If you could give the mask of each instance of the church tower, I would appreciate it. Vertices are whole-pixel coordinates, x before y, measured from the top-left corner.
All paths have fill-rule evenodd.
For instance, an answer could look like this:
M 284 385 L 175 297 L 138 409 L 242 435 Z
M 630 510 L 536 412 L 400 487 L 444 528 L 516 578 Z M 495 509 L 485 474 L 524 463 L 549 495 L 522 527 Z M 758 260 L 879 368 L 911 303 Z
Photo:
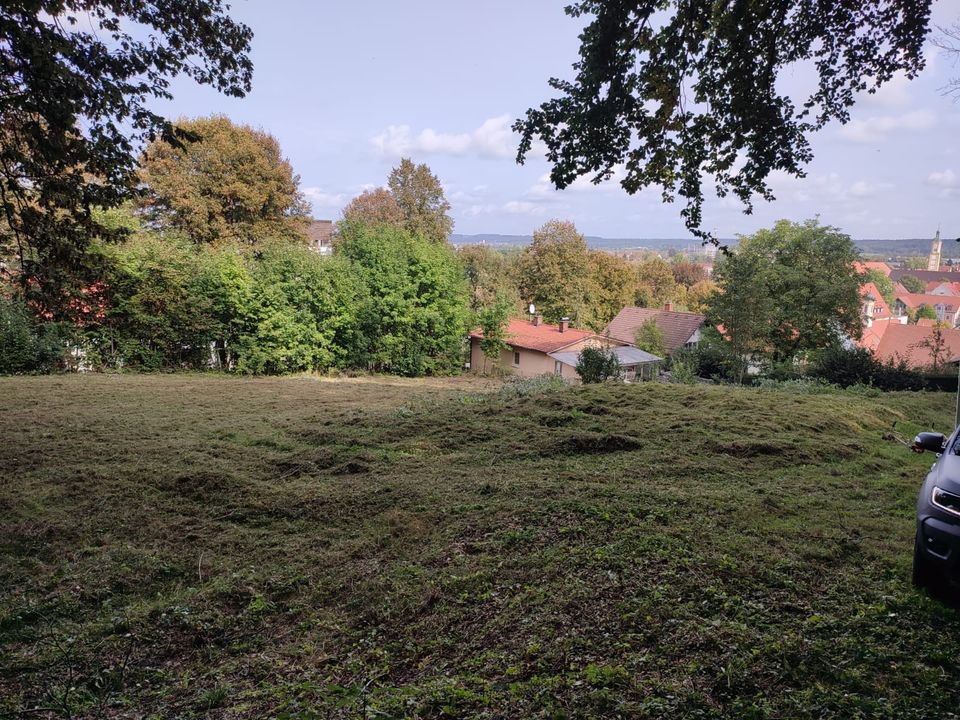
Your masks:
M 942 244 L 939 228 L 931 245 L 931 250 L 928 259 L 927 271 L 939 271 L 941 262 Z

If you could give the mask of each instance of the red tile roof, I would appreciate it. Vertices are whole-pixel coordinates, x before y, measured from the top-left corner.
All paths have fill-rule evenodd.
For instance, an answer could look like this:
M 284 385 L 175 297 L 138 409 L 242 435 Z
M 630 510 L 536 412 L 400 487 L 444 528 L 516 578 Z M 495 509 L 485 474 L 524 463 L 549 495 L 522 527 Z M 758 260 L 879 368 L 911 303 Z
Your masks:
M 867 349 L 873 352 L 876 350 L 880 343 L 884 334 L 891 324 L 898 324 L 896 321 L 890 318 L 875 320 L 870 327 L 864 327 L 862 337 L 858 342 L 859 346 Z
M 918 345 L 933 336 L 935 328 L 921 325 L 905 325 L 890 323 L 886 328 L 874 353 L 881 361 L 905 359 L 910 366 L 917 368 L 931 365 L 930 349 Z M 941 330 L 946 345 L 945 354 L 947 359 L 960 355 L 960 330 L 947 328 Z
M 506 342 L 514 347 L 540 351 L 545 353 L 554 352 L 586 338 L 597 337 L 593 332 L 569 328 L 563 332 L 559 332 L 559 326 L 546 324 L 534 325 L 529 320 L 517 319 L 508 320 L 506 331 Z M 471 338 L 483 338 L 482 330 L 478 328 L 469 334 Z
M 887 317 L 893 316 L 891 310 L 873 282 L 868 282 L 861 286 L 861 297 L 865 298 L 867 294 L 871 294 L 874 299 L 875 310 L 874 314 L 874 318 Z
M 865 273 L 871 270 L 878 270 L 886 276 L 889 277 L 893 269 L 886 262 L 866 261 L 863 262 L 856 262 L 855 267 L 859 273 Z
M 960 296 L 960 282 L 931 281 L 927 283 L 926 289 L 928 294 L 932 294 L 934 290 L 944 286 L 944 296 Z
M 909 308 L 913 309 L 925 304 L 933 307 L 937 305 L 944 305 L 948 312 L 955 312 L 960 305 L 960 298 L 951 296 L 947 296 L 924 294 L 901 293 L 896 295 L 896 299 L 900 301 Z
M 702 314 L 635 307 L 628 307 L 622 309 L 606 328 L 604 334 L 630 344 L 634 343 L 637 330 L 649 319 L 653 319 L 664 336 L 665 352 L 670 353 L 684 345 L 704 322 L 706 317 Z

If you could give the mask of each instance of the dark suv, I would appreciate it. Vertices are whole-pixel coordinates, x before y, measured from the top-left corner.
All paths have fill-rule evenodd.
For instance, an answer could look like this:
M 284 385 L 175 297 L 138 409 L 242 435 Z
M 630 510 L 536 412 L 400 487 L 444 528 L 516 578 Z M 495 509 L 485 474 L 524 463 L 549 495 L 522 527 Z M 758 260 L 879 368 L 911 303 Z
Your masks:
M 917 452 L 931 451 L 938 455 L 921 488 L 917 505 L 917 526 L 913 565 L 913 581 L 916 586 L 929 588 L 942 587 L 949 578 L 960 577 L 960 442 L 957 430 L 948 438 L 939 433 L 927 432 L 918 434 L 911 447 Z

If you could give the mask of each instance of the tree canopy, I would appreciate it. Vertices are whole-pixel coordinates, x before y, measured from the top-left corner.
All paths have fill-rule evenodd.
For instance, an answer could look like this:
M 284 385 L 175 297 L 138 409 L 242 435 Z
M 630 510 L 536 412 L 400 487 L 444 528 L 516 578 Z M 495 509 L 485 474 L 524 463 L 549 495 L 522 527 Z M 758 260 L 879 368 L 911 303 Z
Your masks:
M 248 56 L 252 31 L 229 17 L 224 0 L 194 0 L 188 4 L 140 0 L 37 0 L 0 3 L 0 206 L 11 238 L 22 290 L 56 315 L 68 301 L 60 293 L 70 269 L 84 264 L 84 251 L 91 239 L 103 233 L 92 210 L 96 207 L 113 207 L 129 196 L 136 185 L 137 154 L 142 142 L 160 136 L 174 138 L 173 126 L 149 107 L 153 98 L 170 98 L 170 79 L 182 74 L 231 96 L 242 96 L 250 89 L 252 65 Z
M 522 163 L 538 137 L 545 144 L 554 186 L 564 188 L 583 175 L 597 183 L 615 176 L 629 195 L 649 186 L 660 188 L 666 201 L 683 198 L 682 218 L 693 235 L 710 238 L 701 228 L 705 185 L 714 184 L 719 197 L 732 193 L 751 211 L 754 197 L 774 198 L 767 179 L 774 170 L 801 177 L 812 155 L 807 135 L 834 119 L 845 123 L 859 92 L 874 92 L 898 71 L 913 79 L 924 66 L 923 42 L 928 32 L 931 0 L 855 2 L 811 0 L 763 0 L 719 3 L 652 0 L 616 3 L 599 0 L 577 0 L 565 9 L 573 18 L 591 17 L 580 36 L 580 51 L 573 80 L 553 78 L 548 83 L 560 95 L 528 111 L 513 127 L 521 136 L 517 160 Z M 812 67 L 816 83 L 806 97 L 796 101 L 782 87 L 781 78 L 802 63 Z
M 718 291 L 712 299 L 709 313 L 711 324 L 722 328 L 732 350 L 739 358 L 751 355 L 765 357 L 774 363 L 787 363 L 802 353 L 838 344 L 844 336 L 855 338 L 861 334 L 860 287 L 862 277 L 854 267 L 859 255 L 851 239 L 836 229 L 811 220 L 801 224 L 781 221 L 772 228 L 741 238 L 737 250 L 717 263 L 715 270 Z
M 413 235 L 418 235 L 434 242 L 443 243 L 447 242 L 453 228 L 453 220 L 449 215 L 450 205 L 445 197 L 442 186 L 437 178 L 426 164 L 416 164 L 407 158 L 403 158 L 398 166 L 391 171 L 388 181 L 388 187 L 401 213 L 401 226 Z
M 147 189 L 139 203 L 153 223 L 164 229 L 179 230 L 196 243 L 237 242 L 253 244 L 269 239 L 302 238 L 308 212 L 306 202 L 299 190 L 299 180 L 288 161 L 282 155 L 278 141 L 266 132 L 234 123 L 224 116 L 179 121 L 176 126 L 189 140 L 174 142 L 158 140 L 150 144 L 143 155 L 140 176 Z

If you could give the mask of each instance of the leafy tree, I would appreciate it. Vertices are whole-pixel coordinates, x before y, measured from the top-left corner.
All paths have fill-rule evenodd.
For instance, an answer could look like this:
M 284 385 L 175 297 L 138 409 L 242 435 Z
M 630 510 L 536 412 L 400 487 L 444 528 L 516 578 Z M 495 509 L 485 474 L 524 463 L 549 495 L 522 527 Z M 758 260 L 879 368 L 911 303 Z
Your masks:
M 638 285 L 636 270 L 627 260 L 600 250 L 592 250 L 589 254 L 589 260 L 592 265 L 592 277 L 589 286 L 589 294 L 582 323 L 599 333 L 624 307 L 633 304 Z
M 518 255 L 505 252 L 486 245 L 462 245 L 457 250 L 457 254 L 464 267 L 465 274 L 470 287 L 470 309 L 476 312 L 495 303 L 501 294 L 512 309 L 519 310 L 522 306 L 519 289 L 517 285 L 515 265 Z
M 391 171 L 388 181 L 388 187 L 402 214 L 401 225 L 412 235 L 418 235 L 437 243 L 447 243 L 453 228 L 453 220 L 449 215 L 450 205 L 444 195 L 443 189 L 438 179 L 425 164 L 415 164 L 409 159 L 403 158 L 398 166 Z
M 689 288 L 698 283 L 709 280 L 703 264 L 681 260 L 675 261 L 671 264 L 671 268 L 675 282 L 679 285 Z
M 938 316 L 935 307 L 925 303 L 920 305 L 916 312 L 914 322 L 915 322 L 921 319 L 926 319 L 937 320 Z
M 483 335 L 479 345 L 484 357 L 484 372 L 487 358 L 493 358 L 496 369 L 499 371 L 502 353 L 510 347 L 506 342 L 506 326 L 509 318 L 510 304 L 503 293 L 499 293 L 494 304 L 481 310 L 478 315 L 479 325 Z
M 867 272 L 867 277 L 868 281 L 873 283 L 888 306 L 892 307 L 895 301 L 895 290 L 894 285 L 888 276 L 876 269 L 872 269 Z
M 209 354 L 209 340 L 212 324 L 208 299 L 198 297 L 192 292 L 197 270 L 195 251 L 188 243 L 143 232 L 121 245 L 107 245 L 99 249 L 103 259 L 108 308 L 102 321 L 88 332 L 91 342 L 90 349 L 104 365 L 151 369 L 203 366 Z
M 59 329 L 54 323 L 41 323 L 36 321 L 29 309 L 21 299 L 0 295 L 0 374 L 9 374 L 35 372 L 52 370 L 61 359 L 65 349 Z
M 635 346 L 640 349 L 662 358 L 666 356 L 665 341 L 664 335 L 654 319 L 650 318 L 645 321 L 636 332 L 635 339 Z
M 693 312 L 702 313 L 706 311 L 717 288 L 716 283 L 708 279 L 699 282 L 688 288 L 686 295 L 686 305 L 689 311 Z
M 237 370 L 244 373 L 271 374 L 304 371 L 322 371 L 349 366 L 362 346 L 360 323 L 355 309 L 364 303 L 364 285 L 350 265 L 340 257 L 325 258 L 303 246 L 275 245 L 266 249 L 253 267 L 252 297 L 246 332 L 237 339 Z
M 351 263 L 365 287 L 365 300 L 357 309 L 364 341 L 362 350 L 354 362 L 371 370 L 410 376 L 451 374 L 460 368 L 467 325 L 468 288 L 462 268 L 452 248 L 411 234 L 403 229 L 386 225 L 374 226 L 359 223 L 342 225 L 336 252 Z
M 625 3 L 579 0 L 566 7 L 568 15 L 587 18 L 573 81 L 552 78 L 549 85 L 560 95 L 527 112 L 513 127 L 522 135 L 517 160 L 522 162 L 538 137 L 546 144 L 553 184 L 562 189 L 583 175 L 597 182 L 617 174 L 621 185 L 630 195 L 648 186 L 658 186 L 668 201 L 678 195 L 687 201 L 681 213 L 689 230 L 699 237 L 710 237 L 701 229 L 705 179 L 713 182 L 720 197 L 732 193 L 750 210 L 755 196 L 773 199 L 767 178 L 775 170 L 802 177 L 812 154 L 807 135 L 833 120 L 846 121 L 859 92 L 873 92 L 900 72 L 913 79 L 924 67 L 923 43 L 928 31 L 931 0 L 908 3 L 892 0 L 859 3 L 805 0 L 765 0 L 715 3 L 647 0 Z M 808 64 L 815 75 L 813 93 L 796 105 L 778 80 L 800 63 Z
M 935 326 L 931 334 L 915 344 L 915 348 L 928 350 L 930 359 L 929 368 L 932 373 L 937 374 L 950 360 L 950 348 L 940 326 Z
M 917 390 L 923 388 L 924 382 L 920 374 L 908 368 L 905 361 L 881 363 L 870 351 L 860 347 L 846 348 L 840 345 L 824 349 L 816 353 L 808 371 L 811 376 L 842 387 L 848 387 L 852 385 L 871 385 L 883 390 Z
M 676 284 L 670 264 L 661 258 L 653 257 L 640 263 L 637 269 L 639 283 L 649 289 L 648 307 L 658 307 L 673 299 Z
M 906 274 L 901 277 L 899 281 L 910 293 L 919 294 L 925 293 L 926 289 L 926 283 L 915 276 L 910 274 Z
M 800 224 L 780 220 L 771 230 L 762 230 L 751 236 L 741 238 L 736 252 L 718 262 L 715 272 L 718 288 L 710 309 L 711 322 L 723 328 L 736 355 L 762 354 L 776 364 L 790 363 L 798 354 L 834 345 L 844 336 L 859 337 L 861 327 L 859 290 L 861 277 L 855 270 L 858 253 L 850 238 L 831 227 L 810 221 Z
M 343 209 L 342 214 L 343 221 L 348 223 L 363 222 L 371 224 L 384 224 L 401 225 L 404 217 L 399 205 L 391 192 L 387 188 L 379 187 L 372 190 L 366 190 L 356 197 Z
M 910 256 L 901 259 L 902 267 L 917 270 L 926 270 L 928 263 L 928 257 L 924 256 Z
M 623 376 L 623 371 L 616 353 L 611 349 L 586 346 L 580 353 L 576 367 L 577 372 L 583 383 L 588 384 L 605 382 L 609 380 L 620 380 Z
M 563 317 L 569 317 L 574 324 L 581 325 L 592 320 L 589 304 L 592 291 L 592 265 L 590 252 L 585 239 L 571 222 L 551 220 L 534 232 L 532 242 L 520 255 L 517 265 L 518 278 L 521 295 L 525 301 L 534 303 L 547 321 L 555 324 Z
M 235 369 L 240 338 L 249 332 L 248 325 L 256 315 L 255 304 L 254 275 L 251 270 L 251 258 L 234 245 L 216 247 L 206 246 L 198 248 L 196 257 L 197 269 L 189 290 L 207 309 L 209 316 L 209 340 L 212 344 L 211 361 L 214 366 L 223 369 Z
M 170 99 L 170 79 L 182 74 L 234 97 L 249 91 L 252 68 L 248 55 L 252 31 L 228 17 L 224 0 L 195 0 L 187 4 L 138 0 L 39 0 L 0 3 L 0 148 L 0 203 L 22 293 L 59 319 L 72 297 L 67 289 L 77 269 L 85 269 L 85 250 L 94 237 L 117 236 L 99 224 L 92 208 L 113 208 L 131 195 L 136 185 L 137 148 L 158 134 L 172 140 L 176 132 L 164 118 L 149 108 L 155 98 Z
M 191 139 L 174 143 L 164 140 L 155 141 L 147 148 L 142 161 L 141 177 L 147 188 L 141 204 L 150 220 L 160 228 L 180 231 L 196 243 L 238 242 L 252 244 L 272 239 L 302 239 L 308 213 L 306 203 L 298 188 L 299 181 L 288 161 L 283 158 L 277 140 L 267 133 L 247 126 L 236 125 L 223 115 L 179 122 L 177 128 Z

